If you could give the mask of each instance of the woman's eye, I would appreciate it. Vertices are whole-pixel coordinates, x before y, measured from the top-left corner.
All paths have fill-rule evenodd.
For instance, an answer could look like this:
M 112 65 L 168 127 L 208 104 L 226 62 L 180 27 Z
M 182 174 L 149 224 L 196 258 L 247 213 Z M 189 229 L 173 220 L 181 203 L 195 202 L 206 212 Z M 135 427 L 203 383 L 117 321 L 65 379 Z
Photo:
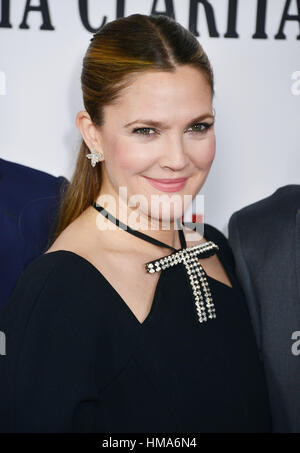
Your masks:
M 197 128 L 193 130 L 190 132 L 194 133 L 198 133 L 202 134 L 206 132 L 214 123 L 214 122 L 210 123 L 197 123 L 189 127 L 192 128 Z M 143 127 L 145 128 L 137 128 L 132 131 L 134 133 L 140 135 L 146 136 L 148 137 L 157 133 L 155 129 L 151 128 Z M 154 131 L 153 133 L 149 133 L 149 131 Z M 205 128 L 201 128 L 202 125 Z
M 136 134 L 140 135 L 149 136 L 154 134 L 144 133 L 145 132 L 149 132 L 151 130 L 155 130 L 151 128 L 138 128 L 133 130 L 133 133 L 138 133 Z M 142 133 L 139 132 L 142 131 Z
M 191 131 L 193 132 L 198 133 L 203 133 L 207 131 L 214 123 L 214 122 L 212 123 L 197 123 L 191 126 L 191 128 L 196 127 L 196 130 Z M 201 126 L 204 126 L 204 129 L 201 129 Z

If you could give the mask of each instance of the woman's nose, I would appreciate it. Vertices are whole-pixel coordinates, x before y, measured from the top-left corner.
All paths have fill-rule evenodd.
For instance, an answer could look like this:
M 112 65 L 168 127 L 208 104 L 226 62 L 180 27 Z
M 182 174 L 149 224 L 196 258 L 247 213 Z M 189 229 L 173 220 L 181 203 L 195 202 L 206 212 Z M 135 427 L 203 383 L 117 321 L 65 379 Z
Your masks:
M 184 150 L 184 147 L 182 139 L 178 137 L 174 138 L 169 139 L 165 144 L 165 149 L 160 163 L 162 167 L 168 167 L 174 170 L 180 170 L 186 167 L 188 162 L 188 158 Z

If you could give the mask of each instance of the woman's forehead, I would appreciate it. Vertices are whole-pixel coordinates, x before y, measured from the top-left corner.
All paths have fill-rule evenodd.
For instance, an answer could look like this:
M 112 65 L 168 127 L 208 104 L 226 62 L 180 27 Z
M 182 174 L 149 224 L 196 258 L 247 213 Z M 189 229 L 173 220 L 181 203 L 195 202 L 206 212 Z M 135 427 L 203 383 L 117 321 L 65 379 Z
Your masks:
M 139 118 L 160 117 L 162 121 L 172 115 L 184 117 L 195 116 L 210 110 L 212 100 L 210 86 L 200 71 L 193 68 L 187 70 L 175 73 L 161 72 L 157 71 L 149 72 L 138 75 L 130 85 L 121 92 L 117 102 L 107 107 L 107 113 L 110 115 L 125 115 L 128 123 L 129 122 Z

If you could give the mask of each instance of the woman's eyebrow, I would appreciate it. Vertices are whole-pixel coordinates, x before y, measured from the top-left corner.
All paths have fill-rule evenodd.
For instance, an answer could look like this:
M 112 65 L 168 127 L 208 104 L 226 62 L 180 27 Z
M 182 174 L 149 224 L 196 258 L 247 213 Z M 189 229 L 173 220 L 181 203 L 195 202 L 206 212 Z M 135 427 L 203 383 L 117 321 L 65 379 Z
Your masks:
M 155 127 L 159 127 L 167 129 L 171 127 L 166 124 L 166 123 L 150 119 L 138 119 L 126 124 L 124 127 L 126 128 L 136 123 L 146 124 Z M 188 122 L 188 124 L 191 124 L 195 122 L 203 120 L 205 118 L 214 118 L 214 116 L 209 112 L 210 113 L 205 113 L 200 115 Z

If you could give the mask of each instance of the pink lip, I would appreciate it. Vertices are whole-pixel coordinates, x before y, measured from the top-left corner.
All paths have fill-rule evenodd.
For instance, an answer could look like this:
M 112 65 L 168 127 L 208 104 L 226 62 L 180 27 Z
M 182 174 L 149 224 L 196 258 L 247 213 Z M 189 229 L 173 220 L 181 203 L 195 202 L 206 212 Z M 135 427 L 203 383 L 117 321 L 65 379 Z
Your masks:
M 175 192 L 181 190 L 185 185 L 188 178 L 170 179 L 155 179 L 144 176 L 149 182 L 152 186 L 162 191 L 167 192 Z

